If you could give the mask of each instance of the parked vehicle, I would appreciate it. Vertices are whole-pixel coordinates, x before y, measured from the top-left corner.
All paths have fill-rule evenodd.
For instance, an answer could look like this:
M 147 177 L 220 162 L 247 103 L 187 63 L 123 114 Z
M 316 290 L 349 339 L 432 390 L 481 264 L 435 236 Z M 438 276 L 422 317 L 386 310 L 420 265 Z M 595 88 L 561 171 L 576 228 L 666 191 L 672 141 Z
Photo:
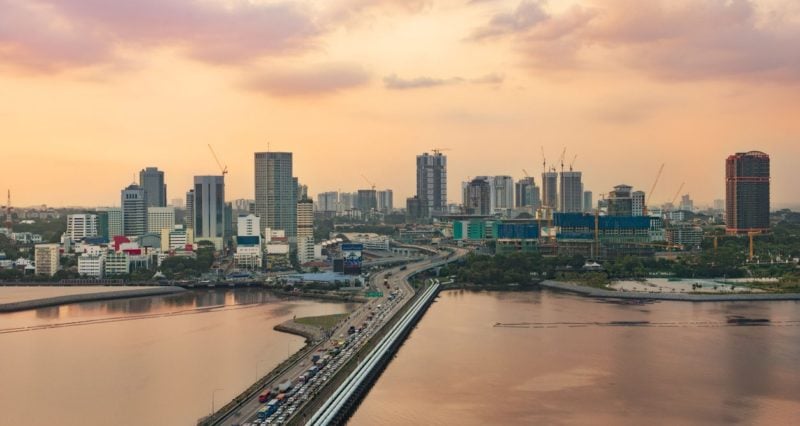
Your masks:
M 259 395 L 259 402 L 261 403 L 265 403 L 269 401 L 270 397 L 271 395 L 272 397 L 272 391 L 268 389 L 267 389 Z

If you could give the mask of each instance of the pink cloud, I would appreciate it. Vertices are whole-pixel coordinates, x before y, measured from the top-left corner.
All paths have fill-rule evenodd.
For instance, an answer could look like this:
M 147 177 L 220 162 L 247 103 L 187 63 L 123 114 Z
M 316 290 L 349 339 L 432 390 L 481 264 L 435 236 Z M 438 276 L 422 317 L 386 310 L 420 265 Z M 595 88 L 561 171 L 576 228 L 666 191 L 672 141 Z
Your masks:
M 568 69 L 579 68 L 600 57 L 659 78 L 678 79 L 753 78 L 800 81 L 800 50 L 796 47 L 800 36 L 799 20 L 780 18 L 769 10 L 761 10 L 750 0 L 655 0 L 637 3 L 635 7 L 625 0 L 596 0 L 584 7 L 574 7 L 560 14 L 552 14 L 539 2 L 522 1 L 515 11 L 498 13 L 488 24 L 475 32 L 473 39 L 510 38 L 531 68 Z
M 262 57 L 301 50 L 309 47 L 322 32 L 309 11 L 293 2 L 271 3 L 255 3 L 241 0 L 227 6 L 221 2 L 182 0 L 148 0 L 126 1 L 89 0 L 0 0 L 0 60 L 11 65 L 48 71 L 71 67 L 93 65 L 114 60 L 117 47 L 144 47 L 175 46 L 185 49 L 188 55 L 205 62 L 230 64 L 248 62 Z
M 358 65 L 348 64 L 326 64 L 295 69 L 267 69 L 254 72 L 243 81 L 242 87 L 248 91 L 283 97 L 303 96 L 335 93 L 345 89 L 350 89 L 367 85 L 371 78 L 369 73 Z

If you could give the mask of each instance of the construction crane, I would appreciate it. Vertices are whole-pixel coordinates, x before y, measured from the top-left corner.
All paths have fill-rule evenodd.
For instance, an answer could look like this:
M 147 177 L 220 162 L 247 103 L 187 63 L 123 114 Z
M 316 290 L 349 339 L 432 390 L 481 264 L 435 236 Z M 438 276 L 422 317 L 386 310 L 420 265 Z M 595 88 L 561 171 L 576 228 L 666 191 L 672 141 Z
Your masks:
M 6 210 L 5 219 L 5 226 L 10 232 L 13 224 L 12 220 L 12 216 L 11 197 L 10 188 L 7 192 L 7 202 L 5 210 Z
M 228 173 L 228 169 L 227 166 L 223 166 L 215 152 L 213 148 L 209 143 L 208 145 L 210 152 L 211 150 L 212 155 L 220 169 L 223 177 Z
M 561 171 L 563 174 L 564 170 L 564 163 L 566 151 L 566 147 L 564 147 L 560 159 Z
M 530 174 L 528 173 L 526 169 L 522 169 L 522 170 L 524 174 L 527 178 L 531 178 Z
M 441 152 L 446 151 L 451 151 L 451 149 L 449 148 L 432 148 L 432 151 L 437 155 L 441 154 Z
M 662 174 L 663 170 L 665 166 L 665 163 L 662 163 L 657 173 L 656 177 L 652 186 L 650 190 L 647 195 L 646 201 L 644 207 L 643 205 L 644 216 L 648 216 L 647 210 L 653 194 L 656 188 Z
M 676 192 L 670 204 L 674 210 L 675 203 L 681 191 L 684 187 L 685 186 L 685 182 L 682 182 L 679 188 Z
M 575 154 L 572 160 L 569 165 L 569 169 L 571 173 L 573 171 L 573 167 L 576 160 L 578 156 L 578 154 Z
M 546 163 L 546 158 L 543 146 L 542 145 L 541 150 L 543 162 L 543 167 L 542 172 L 545 173 L 547 172 Z
M 376 185 L 371 181 L 364 175 L 362 173 L 362 178 L 370 185 L 372 190 L 374 191 L 376 189 Z

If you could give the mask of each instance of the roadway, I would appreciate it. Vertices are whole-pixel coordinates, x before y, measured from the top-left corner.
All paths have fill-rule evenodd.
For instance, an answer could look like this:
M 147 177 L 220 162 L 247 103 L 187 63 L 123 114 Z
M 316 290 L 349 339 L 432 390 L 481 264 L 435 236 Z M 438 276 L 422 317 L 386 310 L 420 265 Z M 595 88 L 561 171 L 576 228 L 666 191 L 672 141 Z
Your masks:
M 326 381 L 335 376 L 341 366 L 346 365 L 350 358 L 364 345 L 412 299 L 415 291 L 407 279 L 413 275 L 430 268 L 433 263 L 447 260 L 447 254 L 439 255 L 406 265 L 377 272 L 371 275 L 370 286 L 384 294 L 380 298 L 375 298 L 360 306 L 331 331 L 329 338 L 314 344 L 312 351 L 291 365 L 264 386 L 263 390 L 274 388 L 290 379 L 294 383 L 298 383 L 298 378 L 314 365 L 311 358 L 314 353 L 321 356 L 339 347 L 343 348 L 341 354 L 331 361 L 314 379 L 313 383 L 308 383 L 300 388 L 303 392 L 297 395 L 291 403 L 284 403 L 280 412 L 270 417 L 270 425 L 287 424 L 294 413 L 300 413 L 307 404 L 324 386 Z M 264 406 L 255 395 L 233 412 L 213 424 L 226 426 L 243 425 L 261 425 L 256 419 L 258 411 Z M 358 329 L 366 324 L 364 331 L 352 339 L 348 339 L 348 329 L 352 326 Z M 457 253 L 449 258 L 462 257 L 467 251 L 457 248 Z M 398 289 L 396 298 L 391 296 L 391 291 Z M 388 279 L 388 289 L 384 284 L 384 279 Z M 370 314 L 375 318 L 371 321 L 367 321 Z M 284 421 L 280 422 L 275 420 L 282 417 Z

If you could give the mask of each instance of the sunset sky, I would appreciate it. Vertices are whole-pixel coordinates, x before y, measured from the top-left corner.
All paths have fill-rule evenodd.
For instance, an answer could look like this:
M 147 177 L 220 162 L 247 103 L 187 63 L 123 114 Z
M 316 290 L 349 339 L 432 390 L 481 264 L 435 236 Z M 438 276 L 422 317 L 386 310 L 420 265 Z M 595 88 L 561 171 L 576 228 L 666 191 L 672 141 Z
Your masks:
M 220 173 L 206 145 L 211 143 L 228 169 L 227 199 L 253 198 L 253 152 L 271 150 L 295 153 L 295 173 L 314 193 L 367 187 L 363 174 L 382 188 L 394 188 L 397 207 L 415 190 L 415 155 L 436 148 L 448 148 L 450 202 L 460 202 L 460 182 L 471 176 L 505 174 L 521 179 L 524 168 L 540 182 L 543 145 L 548 161 L 556 161 L 566 146 L 568 163 L 576 153 L 575 169 L 583 171 L 586 188 L 600 194 L 623 182 L 648 191 L 661 163 L 667 163 L 653 203 L 669 201 L 682 182 L 698 204 L 724 197 L 724 158 L 737 151 L 763 150 L 772 156 L 773 205 L 800 204 L 800 2 L 793 0 L 586 0 L 514 1 L 496 0 L 307 0 L 303 1 L 175 0 L 0 0 L 0 190 L 12 189 L 14 205 L 118 205 L 120 191 L 144 166 L 157 166 L 167 173 L 168 199 L 182 197 L 196 175 Z

